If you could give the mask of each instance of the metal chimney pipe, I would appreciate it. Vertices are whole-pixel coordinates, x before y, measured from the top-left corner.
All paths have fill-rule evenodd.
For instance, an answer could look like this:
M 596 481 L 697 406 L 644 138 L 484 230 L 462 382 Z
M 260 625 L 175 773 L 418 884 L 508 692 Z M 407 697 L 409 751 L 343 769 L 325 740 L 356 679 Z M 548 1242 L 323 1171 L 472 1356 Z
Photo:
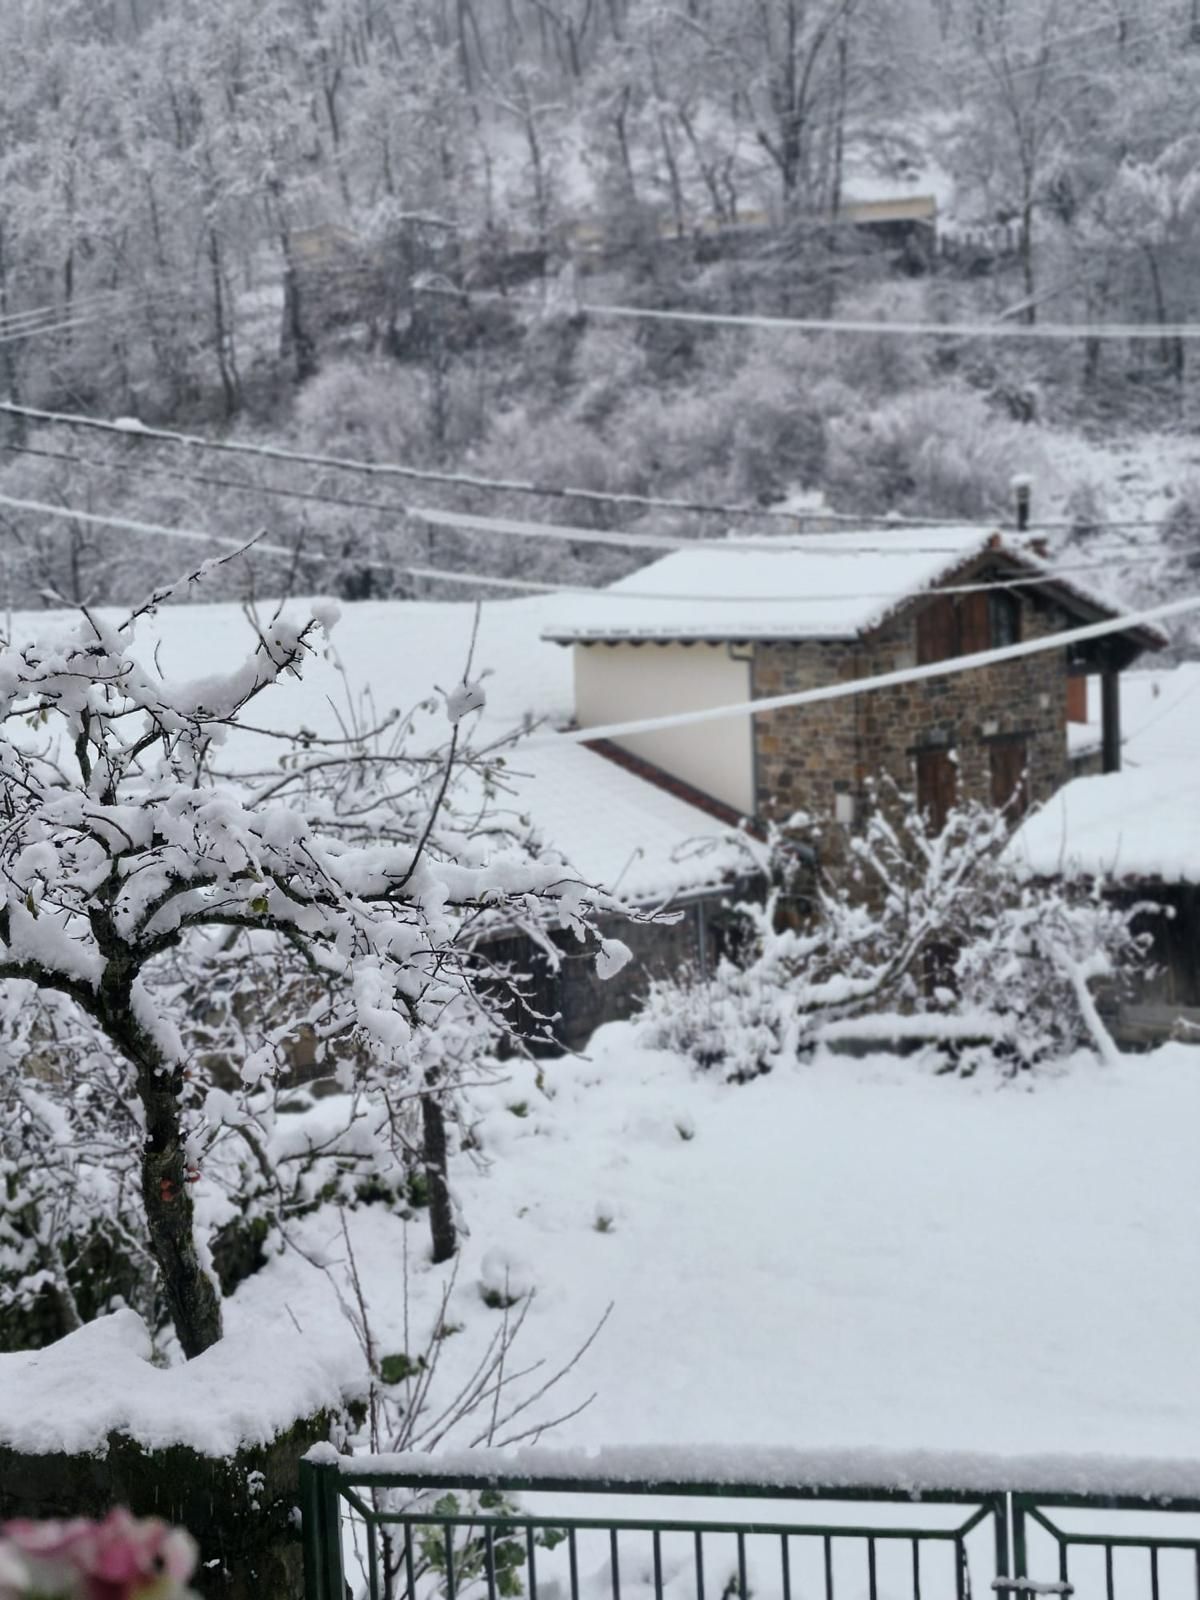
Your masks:
M 1021 533 L 1029 533 L 1029 513 L 1034 505 L 1034 481 L 1022 473 L 1013 478 L 1013 495 L 1016 500 L 1016 532 Z
M 1019 475 L 1013 478 L 1012 483 L 1015 498 L 1016 524 L 1018 532 L 1028 532 L 1030 523 L 1032 499 L 1032 479 L 1025 475 Z

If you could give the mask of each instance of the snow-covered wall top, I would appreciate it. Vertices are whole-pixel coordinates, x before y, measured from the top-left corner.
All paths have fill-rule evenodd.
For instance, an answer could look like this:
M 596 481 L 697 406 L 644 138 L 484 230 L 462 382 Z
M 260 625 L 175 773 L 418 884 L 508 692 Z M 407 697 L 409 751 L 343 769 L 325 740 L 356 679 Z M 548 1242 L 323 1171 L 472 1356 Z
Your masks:
M 242 1326 L 192 1361 L 168 1369 L 151 1364 L 151 1340 L 139 1315 L 127 1309 L 90 1323 L 44 1350 L 0 1355 L 0 1445 L 27 1455 L 102 1453 L 110 1433 L 123 1434 L 149 1449 L 181 1445 L 213 1457 L 233 1454 L 241 1445 L 268 1444 L 300 1419 L 337 1406 L 358 1383 L 358 1364 L 346 1345 L 335 1355 L 322 1341 L 306 1340 L 283 1319 Z

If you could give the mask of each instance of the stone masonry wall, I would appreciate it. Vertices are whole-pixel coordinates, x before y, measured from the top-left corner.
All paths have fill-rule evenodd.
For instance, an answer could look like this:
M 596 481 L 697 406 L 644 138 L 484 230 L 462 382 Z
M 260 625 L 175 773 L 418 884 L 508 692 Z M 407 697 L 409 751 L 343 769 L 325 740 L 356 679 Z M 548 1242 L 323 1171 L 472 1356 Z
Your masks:
M 832 702 L 780 711 L 755 719 L 758 810 L 763 816 L 782 820 L 798 809 L 833 817 L 838 793 L 853 796 L 860 817 L 867 780 L 887 773 L 905 789 L 915 793 L 917 749 L 952 749 L 958 757 L 958 798 L 991 801 L 990 745 L 994 741 L 1021 736 L 1026 742 L 1030 802 L 1047 799 L 1068 779 L 1065 652 L 1054 652 Z M 752 690 L 757 698 L 886 673 L 917 664 L 917 607 L 894 617 L 866 642 L 827 644 L 763 644 L 755 649 Z M 1064 625 L 1046 605 L 1026 596 L 1021 602 L 1021 640 L 1045 637 Z

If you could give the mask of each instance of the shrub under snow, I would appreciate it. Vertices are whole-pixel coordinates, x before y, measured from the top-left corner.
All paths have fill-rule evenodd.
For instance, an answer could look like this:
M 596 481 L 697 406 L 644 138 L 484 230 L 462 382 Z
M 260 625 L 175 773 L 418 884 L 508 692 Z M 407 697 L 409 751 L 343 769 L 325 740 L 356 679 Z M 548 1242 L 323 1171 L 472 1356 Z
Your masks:
M 1139 908 L 1120 910 L 1093 888 L 1024 877 L 1005 850 L 1010 827 L 1004 814 L 972 803 L 956 809 L 937 835 L 911 801 L 888 795 L 835 871 L 817 868 L 822 832 L 801 816 L 762 843 L 742 836 L 767 889 L 763 899 L 736 907 L 747 936 L 737 961 L 723 960 L 710 981 L 692 975 L 654 986 L 644 1020 L 646 1042 L 687 1055 L 701 1068 L 719 1068 L 731 1081 L 745 1081 L 818 1045 L 834 1025 L 872 1019 L 867 1029 L 882 1036 L 940 1041 L 956 1058 L 974 1067 L 982 1053 L 1016 1071 L 1088 1046 L 1106 1058 L 1114 1049 L 1097 1007 L 1094 984 L 1117 990 L 1147 955 L 1148 938 L 1133 927 Z

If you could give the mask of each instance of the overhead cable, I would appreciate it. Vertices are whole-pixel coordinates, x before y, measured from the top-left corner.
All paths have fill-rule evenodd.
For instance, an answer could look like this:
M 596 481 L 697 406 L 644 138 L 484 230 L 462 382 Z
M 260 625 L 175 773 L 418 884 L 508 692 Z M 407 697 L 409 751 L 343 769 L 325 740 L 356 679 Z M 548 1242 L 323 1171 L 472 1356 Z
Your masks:
M 782 710 L 858 696 L 971 671 L 1058 650 L 1200 611 L 1200 595 L 1192 595 L 1155 607 L 1008 646 L 933 663 L 812 689 L 698 710 L 595 726 L 523 741 L 523 748 L 565 741 L 584 744 L 710 723 L 735 717 L 761 716 Z
M 827 510 L 698 501 L 551 485 L 525 480 L 488 478 L 470 474 L 292 450 L 287 447 L 216 438 L 149 426 L 133 419 L 111 420 L 26 406 L 0 400 L 0 413 L 56 426 L 95 431 L 111 436 L 157 441 L 200 452 L 222 453 L 357 473 L 370 478 L 393 478 L 498 493 L 511 493 L 635 509 L 778 520 L 790 523 L 832 524 L 854 531 L 875 532 L 898 528 L 930 529 L 963 527 L 963 519 L 908 516 L 892 512 L 859 514 Z M 375 504 L 346 497 L 258 484 L 261 492 L 367 508 Z M 1089 521 L 1093 528 L 1157 528 L 1161 518 Z M 1026 526 L 1028 532 L 1071 531 L 1079 519 L 1035 519 Z M 214 487 L 237 487 L 232 481 L 213 480 Z M 10 445 L 4 447 L 37 454 L 31 447 Z M 402 512 L 406 507 L 381 507 Z M 113 471 L 124 464 L 112 462 Z
M 780 332 L 820 333 L 830 335 L 1060 341 L 1085 339 L 1131 341 L 1200 340 L 1200 323 L 1166 324 L 1133 323 L 1021 324 L 1010 322 L 944 322 L 794 317 L 642 307 L 580 301 L 569 306 L 569 313 L 605 319 L 647 321 Z M 541 313 L 547 310 L 546 302 L 484 290 L 462 290 L 445 285 L 420 285 L 421 292 L 469 301 L 499 301 Z
M 345 558 L 352 564 L 402 575 L 465 586 L 491 587 L 540 594 L 581 596 L 627 602 L 748 605 L 791 603 L 800 605 L 836 601 L 868 600 L 898 603 L 909 597 L 909 590 L 871 591 L 858 588 L 839 593 L 739 595 L 667 592 L 558 583 L 380 561 Z M 0 494 L 0 506 L 16 511 L 148 536 L 241 549 L 245 541 L 204 530 L 166 525 Z M 940 593 L 957 595 L 996 592 L 1014 588 L 1041 586 L 1082 570 L 1111 570 L 1111 561 L 1079 567 L 1047 567 L 1026 576 L 1003 577 L 984 582 L 937 586 Z M 295 561 L 332 565 L 341 557 L 258 540 L 253 549 Z

